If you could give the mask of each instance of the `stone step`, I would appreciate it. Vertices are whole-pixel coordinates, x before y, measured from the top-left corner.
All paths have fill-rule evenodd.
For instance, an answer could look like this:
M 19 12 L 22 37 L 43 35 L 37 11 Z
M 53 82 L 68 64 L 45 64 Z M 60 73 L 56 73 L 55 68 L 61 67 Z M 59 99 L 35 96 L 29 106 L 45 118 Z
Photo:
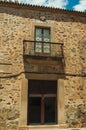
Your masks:
M 30 127 L 22 127 L 9 129 L 4 127 L 0 127 L 0 130 L 40 130 L 38 129 L 43 130 L 86 130 L 86 128 L 63 128 L 49 127 L 40 127 L 42 128 L 35 126 L 37 127 L 32 127 L 34 126 Z

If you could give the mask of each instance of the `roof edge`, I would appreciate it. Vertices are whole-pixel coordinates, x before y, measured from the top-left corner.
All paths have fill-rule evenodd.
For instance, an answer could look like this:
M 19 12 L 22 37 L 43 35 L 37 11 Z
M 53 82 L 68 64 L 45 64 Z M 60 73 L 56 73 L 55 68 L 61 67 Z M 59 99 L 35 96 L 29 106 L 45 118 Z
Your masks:
M 43 6 L 41 6 L 29 4 L 20 3 L 16 0 L 14 1 L 16 2 L 10 1 L 10 2 L 6 0 L 7 1 L 4 1 L 0 0 L 0 5 L 4 6 L 8 6 L 9 4 L 9 7 L 16 8 L 22 8 L 26 9 L 24 8 L 28 9 L 28 8 L 32 10 L 41 10 L 42 11 L 53 12 L 51 13 L 55 12 L 60 11 L 58 12 L 70 13 L 74 15 L 86 16 L 86 12 L 77 11 L 64 9 L 51 7 Z

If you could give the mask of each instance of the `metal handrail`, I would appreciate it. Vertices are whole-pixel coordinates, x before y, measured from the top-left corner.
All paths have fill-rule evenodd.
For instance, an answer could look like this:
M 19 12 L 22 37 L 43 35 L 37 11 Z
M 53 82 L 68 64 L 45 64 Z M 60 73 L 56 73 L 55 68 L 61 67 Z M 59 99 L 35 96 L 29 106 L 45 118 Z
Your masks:
M 24 45 L 24 55 L 31 55 L 31 52 L 32 54 L 37 56 L 37 53 L 38 55 L 43 55 L 44 56 L 45 55 L 46 56 L 46 55 L 55 56 L 56 57 L 56 56 L 63 57 L 63 43 L 56 43 L 56 42 L 34 41 L 34 40 L 23 40 L 23 45 Z M 29 50 L 29 48 L 27 47 L 27 44 L 29 46 L 30 43 L 33 43 L 35 45 L 36 43 L 44 43 L 45 44 L 45 43 L 50 45 L 57 46 L 58 50 L 57 52 L 53 50 L 51 52 L 52 46 L 50 46 L 50 52 L 49 53 L 43 52 L 43 50 L 42 50 L 42 53 L 39 52 L 35 52 L 35 46 L 34 46 L 34 48 L 32 48 L 32 53 L 31 50 Z M 42 44 L 42 47 L 45 46 Z M 60 47 L 60 49 L 58 47 Z M 25 45 L 26 44 L 26 46 Z M 32 46 L 32 44 L 31 45 Z M 27 50 L 25 51 L 25 50 Z M 27 53 L 27 52 L 29 52 Z M 59 52 L 57 53 L 57 52 Z M 42 48 L 43 49 L 43 48 Z M 34 51 L 33 50 L 34 50 Z M 26 52 L 26 53 L 25 52 Z M 51 55 L 50 54 L 51 54 Z M 54 54 L 54 55 L 53 55 Z
M 43 43 L 47 43 L 50 44 L 48 43 L 53 44 L 58 44 L 63 46 L 63 43 L 50 42 L 40 41 L 28 40 L 23 40 L 23 44 L 25 42 L 36 42 L 41 43 L 39 42 Z

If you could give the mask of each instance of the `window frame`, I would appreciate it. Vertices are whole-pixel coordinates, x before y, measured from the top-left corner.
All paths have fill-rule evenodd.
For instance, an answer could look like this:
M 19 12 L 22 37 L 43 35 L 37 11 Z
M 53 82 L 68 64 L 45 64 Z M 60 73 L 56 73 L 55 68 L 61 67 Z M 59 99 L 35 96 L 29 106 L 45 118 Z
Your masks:
M 34 37 L 34 42 L 35 40 L 34 45 L 34 50 L 35 54 L 46 55 L 50 55 L 51 53 L 51 42 L 50 44 L 51 40 L 51 28 L 49 27 L 45 27 L 35 26 Z M 42 41 L 42 46 L 41 50 L 43 51 L 39 52 L 36 52 L 36 29 L 38 28 L 42 30 L 42 39 L 41 43 Z M 50 37 L 49 38 L 50 42 L 46 43 L 48 42 L 44 42 L 44 37 L 43 36 L 44 32 L 43 34 L 44 30 L 45 29 L 49 30 Z M 49 44 L 49 53 L 45 53 L 44 50 L 44 43 Z M 39 41 L 38 40 L 38 42 L 39 42 Z

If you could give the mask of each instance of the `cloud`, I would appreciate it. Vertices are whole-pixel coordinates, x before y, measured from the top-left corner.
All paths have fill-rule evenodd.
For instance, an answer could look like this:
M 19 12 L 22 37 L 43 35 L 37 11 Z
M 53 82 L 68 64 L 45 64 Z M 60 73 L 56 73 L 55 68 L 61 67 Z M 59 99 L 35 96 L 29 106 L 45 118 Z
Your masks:
M 44 0 L 19 0 L 19 2 L 31 4 L 36 5 L 41 5 L 46 1 Z
M 66 0 L 48 0 L 46 4 L 45 2 L 45 6 L 50 6 L 60 8 L 65 8 L 68 3 L 68 1 Z
M 19 0 L 20 3 L 26 3 L 35 5 L 39 5 L 51 7 L 60 8 L 65 8 L 68 3 L 68 0 Z
M 86 0 L 81 0 L 78 2 L 80 3 L 76 5 L 72 8 L 75 10 L 80 11 L 86 11 Z

